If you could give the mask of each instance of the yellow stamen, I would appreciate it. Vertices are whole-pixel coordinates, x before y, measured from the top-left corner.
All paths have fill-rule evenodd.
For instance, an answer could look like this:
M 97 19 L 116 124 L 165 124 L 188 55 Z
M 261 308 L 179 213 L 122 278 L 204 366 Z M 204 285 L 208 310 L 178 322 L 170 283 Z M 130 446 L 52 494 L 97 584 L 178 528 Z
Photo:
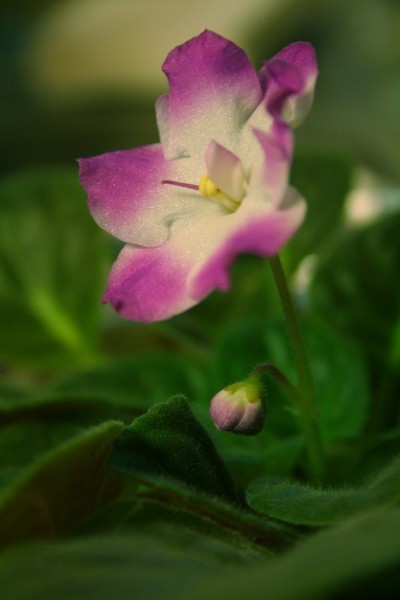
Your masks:
M 191 184 L 169 180 L 162 180 L 161 184 L 168 184 L 190 189 L 197 190 L 205 197 L 211 198 L 219 202 L 228 209 L 233 211 L 237 209 L 241 202 L 233 199 L 228 196 L 217 187 L 207 174 L 201 177 L 198 186 Z
M 202 195 L 209 197 L 214 197 L 218 196 L 218 194 L 222 193 L 220 189 L 216 186 L 208 176 L 209 175 L 205 175 L 201 177 L 199 184 L 199 190 Z
M 200 193 L 204 196 L 214 199 L 220 202 L 227 208 L 231 210 L 235 210 L 239 207 L 240 202 L 233 199 L 228 196 L 217 187 L 214 182 L 210 179 L 208 175 L 205 175 L 201 177 L 198 188 Z

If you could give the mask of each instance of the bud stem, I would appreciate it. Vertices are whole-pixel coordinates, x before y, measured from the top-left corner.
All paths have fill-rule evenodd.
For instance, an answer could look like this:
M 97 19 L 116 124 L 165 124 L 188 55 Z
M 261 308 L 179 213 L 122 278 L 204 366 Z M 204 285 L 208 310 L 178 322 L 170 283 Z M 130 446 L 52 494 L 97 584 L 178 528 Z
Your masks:
M 313 482 L 322 482 L 324 474 L 324 455 L 318 420 L 318 411 L 315 403 L 314 386 L 310 368 L 292 299 L 288 287 L 286 278 L 278 255 L 270 259 L 270 264 L 280 298 L 292 346 L 298 383 L 297 395 L 297 403 L 300 413 L 300 417 L 308 453 L 310 474 Z M 292 392 L 289 396 L 296 399 Z
M 278 384 L 287 395 L 292 399 L 294 403 L 298 406 L 300 405 L 299 394 L 297 389 L 278 368 L 271 364 L 265 363 L 256 366 L 251 373 L 251 376 L 255 376 L 258 377 L 262 374 L 266 374 L 272 377 Z

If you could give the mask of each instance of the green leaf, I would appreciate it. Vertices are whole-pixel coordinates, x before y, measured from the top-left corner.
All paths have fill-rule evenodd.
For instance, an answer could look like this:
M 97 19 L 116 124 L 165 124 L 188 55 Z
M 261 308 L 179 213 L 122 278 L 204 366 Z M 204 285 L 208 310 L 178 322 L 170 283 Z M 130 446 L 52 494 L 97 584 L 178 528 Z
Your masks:
M 301 538 L 294 528 L 259 515 L 247 509 L 239 508 L 220 499 L 197 491 L 171 479 L 153 479 L 151 486 L 139 486 L 134 497 L 127 495 L 114 501 L 81 523 L 74 533 L 79 534 L 98 534 L 106 531 L 131 533 L 145 532 L 158 537 L 162 536 L 171 539 L 171 531 L 184 530 L 211 537 L 224 543 L 227 547 L 239 552 L 246 558 L 257 556 L 267 557 L 276 551 L 290 546 Z
M 12 550 L 0 559 L 0 588 L 7 591 L 7 600 L 27 598 L 31 600 L 49 600 L 56 597 L 60 600 L 87 600 L 92 597 L 101 600 L 112 598 L 117 600 L 137 598 L 143 599 L 168 598 L 174 599 L 179 594 L 189 597 L 194 583 L 200 584 L 213 575 L 231 570 L 249 562 L 223 544 L 204 534 L 193 535 L 180 529 L 174 532 L 172 527 L 166 540 L 163 534 L 150 536 L 138 532 L 134 535 L 116 534 L 78 539 L 55 543 L 32 544 Z
M 324 438 L 328 441 L 341 439 L 357 438 L 363 431 L 366 423 L 371 402 L 368 377 L 365 361 L 357 345 L 335 333 L 331 328 L 313 326 L 307 329 L 304 334 L 306 349 L 311 363 L 311 367 L 315 383 L 317 405 L 320 416 L 321 431 Z
M 142 481 L 152 484 L 171 478 L 195 489 L 231 502 L 239 503 L 239 496 L 236 487 L 225 465 L 217 452 L 211 439 L 193 415 L 185 399 L 178 397 L 152 407 L 146 414 L 135 420 L 133 424 L 125 429 L 115 442 L 113 451 L 108 462 L 113 469 L 132 476 Z
M 205 600 L 209 598 L 228 598 L 235 600 L 250 597 L 254 600 L 305 600 L 320 600 L 324 598 L 379 598 L 390 600 L 397 597 L 398 592 L 400 557 L 400 510 L 392 510 L 378 515 L 374 515 L 348 522 L 342 526 L 322 532 L 299 544 L 295 548 L 268 564 L 244 569 L 237 569 L 228 576 L 223 571 L 219 576 L 207 578 L 196 590 L 196 581 L 190 594 L 191 600 Z M 372 595 L 368 592 L 370 582 L 374 584 Z M 184 599 L 188 590 L 184 590 L 180 598 Z
M 27 421 L 10 425 L 0 430 L 0 477 L 3 473 L 5 483 L 7 482 L 19 475 L 24 468 L 32 463 L 45 453 L 58 445 L 67 438 L 71 437 L 81 431 L 82 425 L 70 419 L 64 417 L 57 420 L 49 418 L 44 421 Z
M 388 363 L 395 367 L 400 365 L 400 287 L 397 267 L 400 263 L 400 212 L 389 216 L 361 230 L 351 232 L 319 266 L 312 283 L 311 296 L 313 307 L 324 316 L 329 315 L 330 322 L 337 330 L 352 335 L 367 352 L 372 357 L 380 363 Z
M 261 549 L 287 546 L 297 537 L 295 532 L 252 514 L 245 507 L 242 497 L 208 435 L 194 418 L 186 401 L 181 398 L 173 398 L 168 402 L 155 406 L 144 415 L 135 420 L 132 426 L 125 428 L 120 437 L 115 441 L 109 464 L 112 468 L 131 477 L 134 481 L 146 486 L 139 496 L 178 513 L 177 519 L 196 521 L 200 529 L 214 527 L 220 528 L 229 539 L 236 537 L 239 544 L 257 543 Z M 125 518 L 123 522 L 124 529 L 127 524 Z
M 318 150 L 314 149 L 303 150 L 295 153 L 291 175 L 291 181 L 304 197 L 307 203 L 307 214 L 304 222 L 299 230 L 288 246 L 288 250 L 290 266 L 294 268 L 304 256 L 320 251 L 321 247 L 329 242 L 337 232 L 341 224 L 344 201 L 350 187 L 353 166 L 347 158 L 331 150 L 318 148 Z
M 156 598 L 180 600 L 207 600 L 211 598 L 228 598 L 234 600 L 250 597 L 256 600 L 318 600 L 322 598 L 377 598 L 368 594 L 368 585 L 371 580 L 375 583 L 374 592 L 379 589 L 379 598 L 390 600 L 397 597 L 400 559 L 400 510 L 393 510 L 378 515 L 370 516 L 318 534 L 305 541 L 298 543 L 295 548 L 272 560 L 253 563 L 225 545 L 203 534 L 179 530 L 144 535 L 138 532 L 134 535 L 112 534 L 53 543 L 29 544 L 9 550 L 0 559 L 0 588 L 7 591 L 7 600 L 45 600 L 56 597 L 60 600 L 85 600 L 89 598 L 129 600 L 133 597 L 149 600 Z
M 163 352 L 154 352 L 146 355 L 106 360 L 94 367 L 77 370 L 60 378 L 54 382 L 37 390 L 24 390 L 8 386 L 0 387 L 0 424 L 14 422 L 33 415 L 67 415 L 73 412 L 77 415 L 83 415 L 90 412 L 111 418 L 116 416 L 130 420 L 148 409 L 151 405 L 177 393 L 193 398 L 194 402 L 210 397 L 209 384 L 205 373 L 194 363 L 180 356 Z
M 290 475 L 298 462 L 304 450 L 304 438 L 300 435 L 295 435 L 282 439 L 274 437 L 268 430 L 268 421 L 264 431 L 254 439 L 239 439 L 235 436 L 218 432 L 216 440 L 224 458 L 239 480 L 245 484 L 265 473 L 272 475 Z
M 119 493 L 121 486 L 120 478 L 107 469 L 106 463 L 113 441 L 122 429 L 122 423 L 111 421 L 90 429 L 68 441 L 43 456 L 0 493 L 0 520 L 2 524 L 0 532 L 0 546 L 5 546 L 16 542 L 37 538 L 52 538 L 64 535 L 81 520 L 113 498 Z
M 261 513 L 292 523 L 313 526 L 332 525 L 348 519 L 356 515 L 394 506 L 400 501 L 400 457 L 397 457 L 389 466 L 382 470 L 379 474 L 359 488 L 317 489 L 302 484 L 268 478 L 264 478 L 254 481 L 249 487 L 247 494 L 247 501 L 252 508 Z
M 0 335 L 0 358 L 5 364 L 54 365 L 67 361 L 88 361 L 93 355 L 99 332 L 99 310 L 105 271 L 105 248 L 103 235 L 92 221 L 87 210 L 85 196 L 78 183 L 76 170 L 43 170 L 21 173 L 3 181 L 0 188 L 1 217 L 0 222 L 0 318 L 2 324 Z

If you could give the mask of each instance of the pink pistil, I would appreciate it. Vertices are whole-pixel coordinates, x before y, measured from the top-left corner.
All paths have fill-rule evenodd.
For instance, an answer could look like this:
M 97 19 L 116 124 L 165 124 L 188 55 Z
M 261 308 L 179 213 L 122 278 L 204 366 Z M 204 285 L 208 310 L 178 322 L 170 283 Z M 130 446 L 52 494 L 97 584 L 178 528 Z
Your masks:
M 199 186 L 197 185 L 185 183 L 169 180 L 162 180 L 161 182 L 162 184 L 166 184 L 173 185 L 185 188 L 192 189 L 197 191 L 199 190 Z

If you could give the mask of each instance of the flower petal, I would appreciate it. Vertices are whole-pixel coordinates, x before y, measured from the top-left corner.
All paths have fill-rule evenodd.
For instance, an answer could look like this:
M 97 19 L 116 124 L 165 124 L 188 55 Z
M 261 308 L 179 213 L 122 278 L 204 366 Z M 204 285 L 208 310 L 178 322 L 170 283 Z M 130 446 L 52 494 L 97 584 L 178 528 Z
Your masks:
M 303 121 L 309 110 L 313 101 L 314 89 L 318 71 L 314 48 L 309 44 L 302 41 L 288 45 L 264 65 L 260 72 L 260 77 L 265 81 L 267 106 L 270 113 L 274 116 L 282 116 L 293 128 Z
M 296 230 L 304 216 L 305 204 L 295 191 L 291 190 L 287 195 L 285 205 L 282 210 L 256 215 L 251 208 L 249 216 L 237 216 L 242 206 L 236 212 L 218 217 L 195 218 L 176 221 L 171 227 L 171 235 L 163 245 L 155 248 L 139 248 L 129 245 L 125 246 L 113 267 L 103 301 L 110 302 L 118 313 L 129 319 L 148 322 L 167 319 L 194 306 L 215 288 L 226 290 L 230 286 L 229 267 L 237 255 L 248 252 L 264 256 L 274 255 Z
M 109 302 L 120 315 L 130 320 L 147 322 L 164 320 L 191 307 L 197 301 L 187 295 L 186 288 L 187 277 L 190 266 L 184 261 L 179 260 L 179 252 L 174 253 L 168 241 L 163 246 L 155 248 L 139 248 L 127 245 L 123 249 L 114 265 L 109 278 L 107 289 L 103 297 L 103 302 Z
M 254 134 L 261 146 L 263 151 L 263 161 L 259 174 L 253 172 L 251 180 L 251 185 L 248 191 L 249 196 L 256 192 L 256 186 L 264 186 L 268 191 L 269 198 L 274 206 L 278 206 L 286 191 L 293 148 L 293 136 L 290 127 L 280 120 L 275 120 L 272 125 L 271 132 L 267 134 L 257 129 L 254 130 Z
M 107 153 L 96 157 L 80 160 L 80 179 L 89 196 L 89 207 L 94 218 L 101 227 L 122 241 L 150 247 L 159 245 L 165 242 L 169 235 L 169 227 L 173 221 L 191 214 L 217 213 L 221 210 L 215 203 L 204 200 L 200 203 L 199 194 L 175 186 L 163 185 L 161 180 L 174 180 L 197 184 L 204 170 L 201 164 L 195 164 L 189 158 L 171 162 L 165 160 L 160 144 L 156 144 L 130 150 Z
M 215 289 L 228 290 L 230 283 L 229 268 L 231 264 L 238 255 L 246 253 L 254 254 L 266 257 L 276 255 L 281 248 L 292 236 L 304 219 L 306 208 L 304 201 L 293 188 L 289 188 L 280 209 L 265 214 L 249 215 L 247 219 L 242 219 L 238 222 L 238 226 L 230 231 L 197 270 L 191 274 L 189 285 L 191 295 L 199 301 Z M 240 209 L 234 214 L 237 215 Z
M 168 78 L 170 86 L 170 94 L 161 97 L 157 105 L 157 115 L 161 141 L 166 157 L 170 159 L 182 156 L 194 156 L 203 157 L 210 139 L 214 139 L 219 143 L 234 151 L 239 141 L 239 129 L 262 99 L 262 91 L 258 76 L 243 50 L 224 38 L 206 29 L 203 33 L 171 51 L 162 68 Z
M 242 200 L 244 193 L 244 172 L 241 160 L 233 153 L 219 144 L 213 139 L 208 146 L 205 159 L 208 175 L 215 185 L 228 196 L 233 199 L 238 201 Z
M 217 288 L 225 291 L 230 285 L 229 268 L 236 256 L 243 253 L 274 256 L 294 233 L 304 218 L 305 203 L 295 190 L 288 187 L 288 172 L 291 160 L 293 141 L 290 126 L 302 120 L 311 103 L 317 71 L 313 48 L 305 43 L 292 44 L 281 51 L 257 75 L 243 50 L 224 38 L 208 30 L 172 51 L 162 67 L 170 82 L 170 92 L 159 99 L 156 109 L 162 143 L 132 150 L 110 153 L 80 161 L 82 183 L 89 195 L 89 205 L 95 219 L 103 228 L 127 243 L 113 267 L 104 299 L 126 318 L 142 321 L 154 321 L 166 319 L 191 307 Z M 213 191 L 200 193 L 199 183 L 211 181 Z M 235 200 L 232 212 L 225 206 L 228 199 Z

